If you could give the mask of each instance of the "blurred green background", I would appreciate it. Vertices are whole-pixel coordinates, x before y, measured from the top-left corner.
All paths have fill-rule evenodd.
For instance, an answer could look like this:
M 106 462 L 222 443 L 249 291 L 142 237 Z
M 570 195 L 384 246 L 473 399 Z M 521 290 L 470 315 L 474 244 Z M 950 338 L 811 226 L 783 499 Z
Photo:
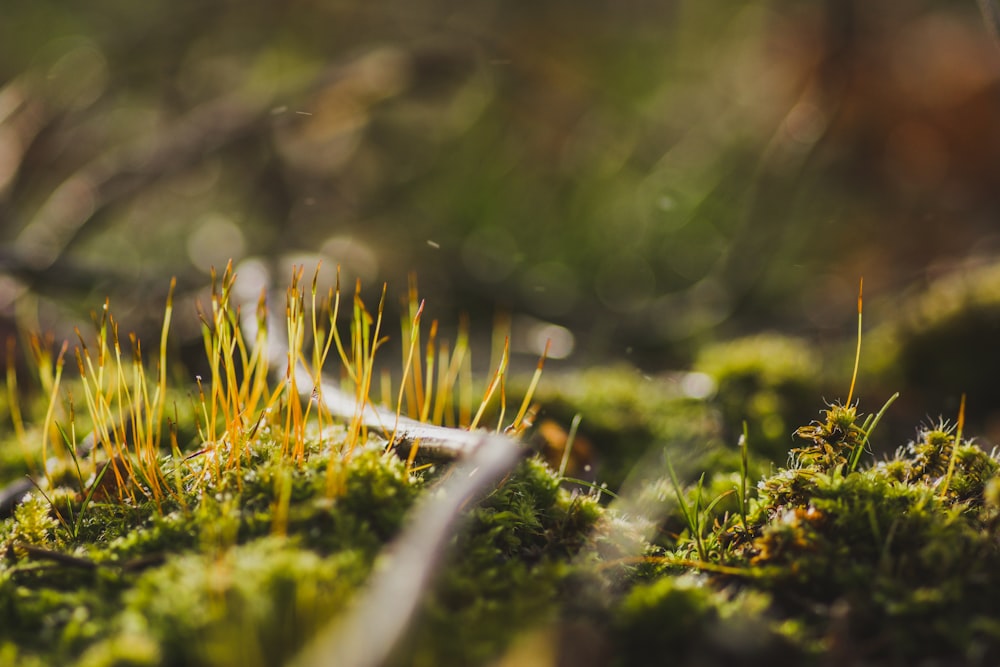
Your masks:
M 497 311 L 513 315 L 516 351 L 536 356 L 546 336 L 558 341 L 553 355 L 579 367 L 624 357 L 651 371 L 686 365 L 706 343 L 768 329 L 804 336 L 813 342 L 852 340 L 858 278 L 865 276 L 868 321 L 897 323 L 882 339 L 897 349 L 906 305 L 937 283 L 994 264 L 1000 243 L 995 224 L 1000 198 L 1000 57 L 973 2 L 901 0 L 749 1 L 446 2 L 442 0 L 217 2 L 5 0 L 0 19 L 0 309 L 7 330 L 16 322 L 66 333 L 108 296 L 127 328 L 156 332 L 170 276 L 180 280 L 179 336 L 198 336 L 192 303 L 208 284 L 208 270 L 235 260 L 242 298 L 254 300 L 262 287 L 286 285 L 294 264 L 341 266 L 348 284 L 361 277 L 372 300 L 383 280 L 399 295 L 415 270 L 434 317 L 452 323 L 462 311 L 489 328 Z M 917 412 L 951 410 L 960 391 L 978 387 L 970 377 L 920 376 L 932 355 L 954 356 L 967 349 L 947 338 L 920 351 L 912 369 L 896 357 L 895 389 L 919 380 L 929 403 Z M 997 366 L 987 346 L 968 372 L 987 379 Z M 991 341 L 1000 319 L 991 304 L 975 333 Z M 843 385 L 850 369 L 834 354 Z

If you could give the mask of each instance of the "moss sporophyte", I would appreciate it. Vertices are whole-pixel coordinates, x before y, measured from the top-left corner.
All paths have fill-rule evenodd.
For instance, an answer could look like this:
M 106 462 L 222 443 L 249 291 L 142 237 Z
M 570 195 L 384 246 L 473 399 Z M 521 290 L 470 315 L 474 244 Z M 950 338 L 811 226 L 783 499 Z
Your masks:
M 324 295 L 296 270 L 286 295 L 283 342 L 272 340 L 271 312 L 262 298 L 251 315 L 230 304 L 235 277 L 229 269 L 213 279 L 210 306 L 200 311 L 208 373 L 177 390 L 166 354 L 173 299 L 169 297 L 154 370 L 148 370 L 138 339 L 122 353 L 117 322 L 105 304 L 93 339 L 81 334 L 74 351 L 36 336 L 30 346 L 42 399 L 19 404 L 27 385 L 8 372 L 7 410 L 15 429 L 0 451 L 11 486 L 33 473 L 0 525 L 0 665 L 442 665 L 521 664 L 527 654 L 541 664 L 647 665 L 669 654 L 671 664 L 911 664 L 918 659 L 950 664 L 990 664 L 1000 660 L 1000 628 L 993 611 L 1000 592 L 1000 464 L 963 434 L 964 404 L 954 428 L 944 421 L 923 428 L 891 457 L 872 463 L 867 450 L 886 407 L 864 416 L 851 386 L 847 402 L 828 405 L 818 420 L 799 429 L 786 467 L 775 470 L 757 449 L 749 422 L 735 450 L 725 444 L 727 397 L 691 398 L 669 381 L 639 381 L 626 370 L 593 369 L 539 385 L 542 361 L 530 379 L 508 378 L 510 348 L 501 346 L 481 389 L 473 389 L 469 335 L 464 327 L 453 346 L 420 326 L 425 311 L 413 284 L 405 301 L 399 382 L 375 366 L 383 335 L 384 289 L 374 313 L 365 306 L 358 285 L 348 306 L 337 284 Z M 622 476 L 613 488 L 567 476 L 569 452 L 549 452 L 551 464 L 532 454 L 528 426 L 536 411 L 553 420 L 576 415 L 562 447 L 587 437 L 593 463 Z M 515 385 L 525 396 L 515 411 L 504 407 Z M 79 379 L 63 373 L 65 359 L 76 359 Z M 769 356 L 756 354 L 754 365 L 764 375 Z M 719 371 L 717 386 L 733 386 Z

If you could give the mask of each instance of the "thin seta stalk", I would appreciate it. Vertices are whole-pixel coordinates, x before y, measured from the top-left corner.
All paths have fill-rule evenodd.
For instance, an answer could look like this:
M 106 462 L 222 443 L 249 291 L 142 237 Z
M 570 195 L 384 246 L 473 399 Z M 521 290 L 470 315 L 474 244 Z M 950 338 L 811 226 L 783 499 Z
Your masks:
M 961 397 L 959 411 L 957 421 L 956 435 L 947 470 L 939 496 L 942 500 L 946 499 L 949 487 L 953 476 L 957 454 L 962 438 L 965 420 L 966 395 L 963 393 Z
M 509 335 L 505 339 L 502 353 L 496 369 L 491 378 L 475 416 L 469 426 L 468 430 L 475 430 L 483 416 L 485 411 L 497 389 L 501 384 L 506 373 L 509 359 Z M 501 406 L 501 411 L 503 410 L 503 406 Z
M 749 442 L 748 423 L 744 420 L 742 424 L 742 433 L 739 439 L 738 445 L 740 452 L 740 484 L 737 490 L 737 496 L 741 521 L 743 528 L 745 534 L 749 534 L 747 515 L 747 487 L 749 472 L 748 458 Z

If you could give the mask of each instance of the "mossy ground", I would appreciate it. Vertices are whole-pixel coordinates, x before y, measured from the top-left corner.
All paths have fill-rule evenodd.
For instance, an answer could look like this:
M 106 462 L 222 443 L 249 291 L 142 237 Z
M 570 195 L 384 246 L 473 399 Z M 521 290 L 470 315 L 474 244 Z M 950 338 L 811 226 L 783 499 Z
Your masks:
M 551 650 L 564 652 L 582 626 L 595 646 L 590 664 L 648 665 L 651 656 L 670 655 L 673 664 L 769 664 L 776 660 L 818 665 L 833 654 L 867 664 L 908 664 L 918 659 L 937 664 L 987 664 L 998 657 L 1000 626 L 992 609 L 1000 591 L 1000 551 L 995 536 L 1000 514 L 1000 467 L 992 456 L 968 441 L 955 448 L 955 430 L 938 423 L 887 460 L 850 472 L 836 456 L 819 462 L 808 458 L 825 436 L 831 449 L 845 444 L 837 422 L 858 416 L 835 405 L 793 455 L 792 465 L 761 479 L 748 494 L 745 526 L 731 494 L 702 521 L 703 559 L 676 503 L 666 494 L 658 536 L 626 546 L 633 519 L 592 493 L 569 492 L 553 469 L 539 459 L 528 460 L 496 490 L 476 503 L 450 550 L 442 575 L 423 600 L 418 620 L 391 660 L 397 665 L 486 664 L 518 651 L 518 638 L 541 632 Z M 407 474 L 406 464 L 376 441 L 356 452 L 346 465 L 347 489 L 333 501 L 324 492 L 331 443 L 313 439 L 306 467 L 292 469 L 277 456 L 281 444 L 265 441 L 242 470 L 172 505 L 92 503 L 72 538 L 38 491 L 2 524 L 7 555 L 0 567 L 0 655 L 11 665 L 283 665 L 320 629 L 345 607 L 367 578 L 383 546 L 398 534 L 410 508 L 447 467 Z M 730 471 L 704 483 L 704 498 L 731 488 L 738 479 Z M 942 488 L 952 454 L 955 460 L 948 488 Z M 682 496 L 695 507 L 694 489 Z
M 560 475 L 560 443 L 550 437 L 497 486 L 469 501 L 433 584 L 423 592 L 415 620 L 391 653 L 390 665 L 525 664 L 635 665 L 904 664 L 993 664 L 1000 659 L 1000 626 L 994 605 L 1000 594 L 1000 463 L 946 421 L 922 427 L 913 440 L 877 462 L 868 452 L 877 420 L 864 418 L 858 405 L 828 405 L 817 421 L 800 426 L 784 467 L 772 463 L 781 440 L 774 424 L 793 427 L 811 377 L 779 352 L 792 343 L 773 338 L 720 347 L 702 357 L 696 370 L 713 376 L 718 393 L 683 391 L 683 379 L 651 380 L 619 368 L 548 378 L 539 415 L 566 428 L 573 413 L 584 415 L 579 442 L 590 441 L 584 460 L 572 463 L 608 486 Z M 362 435 L 349 423 L 302 419 L 290 446 L 288 406 L 271 402 L 243 441 L 201 441 L 204 426 L 185 435 L 191 445 L 156 452 L 164 493 L 153 493 L 154 476 L 139 464 L 112 484 L 96 485 L 99 463 L 64 459 L 0 526 L 0 663 L 7 665 L 240 665 L 290 665 L 313 636 L 346 613 L 389 551 L 420 499 L 440 491 L 453 466 L 448 461 L 402 461 L 379 434 Z M 41 464 L 9 437 L 3 445 L 3 483 L 14 482 Z M 737 447 L 733 419 L 742 403 L 769 426 L 747 427 L 750 440 Z

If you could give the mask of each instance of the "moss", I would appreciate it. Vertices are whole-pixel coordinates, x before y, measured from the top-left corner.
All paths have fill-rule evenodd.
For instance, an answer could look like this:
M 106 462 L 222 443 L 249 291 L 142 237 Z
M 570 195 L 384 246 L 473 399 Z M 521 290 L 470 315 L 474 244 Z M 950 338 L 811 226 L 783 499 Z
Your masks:
M 948 493 L 950 497 L 959 502 L 981 503 L 986 486 L 997 473 L 1000 466 L 995 458 L 974 444 L 962 444 L 957 447 L 954 457 L 955 461 L 953 475 L 948 488 Z
M 37 494 L 30 494 L 14 511 L 14 516 L 10 539 L 16 543 L 24 543 L 36 546 L 44 546 L 55 545 L 57 540 L 56 531 L 59 525 L 57 520 L 52 516 L 52 509 L 48 502 Z
M 791 465 L 752 483 L 745 528 L 732 495 L 707 510 L 708 501 L 741 485 L 737 459 L 704 455 L 692 462 L 730 469 L 707 476 L 699 502 L 692 486 L 681 497 L 701 512 L 704 544 L 700 551 L 683 523 L 672 486 L 651 467 L 642 491 L 668 512 L 654 548 L 645 542 L 647 530 L 621 507 L 603 508 L 593 493 L 568 492 L 557 474 L 539 459 L 527 460 L 494 491 L 469 503 L 467 523 L 455 539 L 437 582 L 422 602 L 415 625 L 392 659 L 398 665 L 488 664 L 529 631 L 551 632 L 556 646 L 583 627 L 609 663 L 645 665 L 653 655 L 681 665 L 816 663 L 839 652 L 878 664 L 903 664 L 924 658 L 970 662 L 1000 655 L 1000 625 L 990 621 L 999 591 L 1000 550 L 993 537 L 1000 520 L 1000 479 L 996 460 L 972 442 L 955 443 L 955 433 L 943 423 L 922 430 L 890 459 L 852 472 L 848 464 L 866 437 L 856 409 L 834 405 L 817 421 L 797 431 L 802 445 L 790 456 Z M 343 606 L 365 579 L 378 552 L 397 535 L 411 506 L 446 468 L 416 476 L 374 441 L 332 467 L 339 493 L 327 495 L 329 457 L 336 447 L 311 439 L 302 465 L 290 466 L 275 454 L 281 444 L 264 438 L 243 467 L 165 504 L 92 503 L 73 538 L 38 496 L 2 524 L 3 534 L 80 561 L 47 560 L 15 553 L 0 566 L 0 644 L 15 664 L 120 665 L 282 665 Z M 184 475 L 203 472 L 206 462 L 192 459 Z M 946 490 L 943 479 L 953 459 L 953 474 Z
M 404 462 L 384 454 L 384 444 L 358 448 L 350 459 L 339 464 L 347 482 L 340 494 L 331 500 L 326 492 L 326 475 L 331 448 L 314 443 L 309 462 L 294 471 L 269 454 L 276 445 L 263 442 L 251 465 L 164 503 L 92 502 L 81 515 L 81 500 L 70 497 L 63 511 L 72 521 L 61 525 L 48 502 L 36 494 L 17 508 L 14 516 L 0 524 L 10 557 L 0 568 L 0 641 L 18 642 L 18 660 L 29 662 L 35 654 L 50 663 L 92 665 L 145 664 L 225 665 L 242 655 L 242 664 L 282 665 L 344 602 L 365 576 L 378 550 L 394 536 L 421 488 L 420 479 L 406 473 Z M 272 536 L 280 527 L 276 519 L 285 478 L 293 489 L 279 531 L 295 537 Z M 192 459 L 185 476 L 201 472 L 204 463 Z M 45 549 L 28 553 L 21 544 Z
M 761 482 L 755 511 L 751 514 L 753 540 L 735 547 L 728 562 L 754 568 L 753 586 L 770 591 L 783 615 L 806 620 L 816 635 L 833 642 L 832 632 L 840 632 L 836 640 L 870 660 L 909 661 L 919 657 L 960 655 L 968 659 L 984 650 L 995 656 L 997 635 L 992 627 L 981 627 L 969 621 L 987 613 L 1000 588 L 993 573 L 1000 567 L 1000 552 L 989 525 L 974 507 L 982 504 L 984 486 L 997 469 L 996 461 L 975 445 L 964 444 L 957 448 L 952 486 L 945 492 L 939 475 L 941 452 L 927 451 L 932 442 L 946 452 L 954 440 L 935 431 L 899 452 L 895 460 L 860 472 L 846 473 L 842 462 L 818 458 L 799 468 L 785 470 Z
M 923 429 L 889 459 L 864 465 L 871 426 L 855 405 L 828 405 L 817 420 L 794 431 L 797 446 L 786 451 L 799 403 L 814 396 L 818 365 L 798 341 L 771 336 L 708 348 L 696 370 L 714 375 L 720 393 L 692 396 L 678 376 L 646 380 L 631 370 L 596 370 L 557 377 L 542 414 L 564 420 L 581 411 L 599 481 L 610 481 L 621 501 L 578 484 L 574 491 L 540 458 L 528 459 L 493 489 L 466 503 L 463 528 L 455 533 L 433 586 L 421 600 L 415 622 L 390 661 L 396 665 L 477 665 L 493 663 L 524 636 L 541 637 L 562 657 L 572 655 L 565 642 L 593 645 L 597 664 L 639 665 L 661 660 L 682 665 L 820 664 L 840 660 L 893 666 L 924 659 L 973 665 L 1000 660 L 1000 623 L 994 622 L 1000 566 L 1000 467 L 994 457 L 941 422 Z M 129 665 L 283 665 L 362 588 L 376 560 L 400 533 L 414 504 L 451 473 L 447 462 L 415 474 L 377 438 L 353 440 L 345 427 L 303 420 L 290 456 L 279 407 L 256 422 L 252 442 L 229 436 L 188 453 L 153 451 L 171 488 L 157 495 L 148 476 L 128 480 L 135 498 L 96 494 L 86 503 L 80 479 L 93 473 L 64 464 L 45 496 L 36 494 L 0 525 L 6 558 L 0 563 L 0 657 L 4 664 Z M 728 432 L 748 416 L 752 422 L 749 463 Z M 759 456 L 772 450 L 787 466 L 776 470 L 760 464 Z M 672 458 L 685 478 L 702 478 L 684 488 L 666 466 Z M 634 468 L 628 488 L 618 486 Z M 573 639 L 584 632 L 593 644 Z
M 946 474 L 954 450 L 955 440 L 954 429 L 942 422 L 932 428 L 918 430 L 917 439 L 909 443 L 903 451 L 897 452 L 896 461 L 903 464 L 894 474 L 902 481 L 918 480 L 929 482 Z
M 151 640 L 148 636 L 138 633 L 132 634 L 123 634 L 99 642 L 88 648 L 80 658 L 77 664 L 81 667 L 153 667 L 162 664 L 163 660 L 159 644 Z
M 910 416 L 925 414 L 928 409 L 938 410 L 944 398 L 951 409 L 957 409 L 959 392 L 965 392 L 977 408 L 968 414 L 967 431 L 997 441 L 1000 434 L 996 426 L 1000 394 L 996 381 L 1000 366 L 995 350 L 997 337 L 1000 332 L 1000 264 L 986 263 L 949 273 L 931 282 L 926 289 L 897 299 L 879 326 L 866 335 L 866 353 L 871 379 L 905 391 L 905 397 L 911 404 Z M 899 424 L 901 434 L 912 427 L 912 423 Z
M 856 406 L 844 406 L 835 404 L 823 412 L 825 418 L 821 421 L 815 421 L 796 430 L 795 434 L 798 438 L 806 440 L 809 444 L 792 449 L 790 456 L 796 466 L 815 467 L 826 469 L 849 465 L 864 445 L 867 435 L 863 428 L 856 423 L 858 416 Z
M 398 664 L 425 665 L 481 664 L 495 656 L 521 632 L 555 618 L 571 591 L 572 559 L 584 545 L 601 512 L 595 500 L 566 492 L 559 488 L 559 478 L 539 460 L 528 460 L 470 514 L 468 525 L 457 540 L 442 577 L 423 604 L 419 620 L 409 640 L 396 657 Z
M 704 578 L 688 575 L 680 577 L 666 577 L 652 583 L 638 585 L 623 599 L 617 613 L 615 636 L 619 651 L 615 663 L 619 665 L 646 665 L 659 658 L 676 665 L 766 665 L 782 662 L 786 664 L 802 660 L 806 654 L 805 648 L 797 644 L 796 636 L 769 614 L 770 600 L 766 594 L 749 592 L 737 593 L 716 590 Z
M 202 665 L 281 665 L 345 603 L 353 589 L 362 581 L 370 566 L 360 553 L 348 550 L 326 558 L 280 538 L 268 538 L 229 549 L 220 556 L 193 554 L 170 558 L 165 564 L 142 575 L 123 599 L 124 608 L 117 620 L 121 633 L 108 641 L 123 641 L 140 631 L 163 651 L 162 661 L 167 664 Z
M 107 631 L 106 621 L 117 612 L 116 602 L 122 589 L 121 582 L 97 572 L 31 562 L 12 567 L 8 566 L 0 577 L 0 618 L 2 622 L 0 641 L 16 642 L 25 655 L 43 655 L 50 664 L 68 664 L 92 641 Z

